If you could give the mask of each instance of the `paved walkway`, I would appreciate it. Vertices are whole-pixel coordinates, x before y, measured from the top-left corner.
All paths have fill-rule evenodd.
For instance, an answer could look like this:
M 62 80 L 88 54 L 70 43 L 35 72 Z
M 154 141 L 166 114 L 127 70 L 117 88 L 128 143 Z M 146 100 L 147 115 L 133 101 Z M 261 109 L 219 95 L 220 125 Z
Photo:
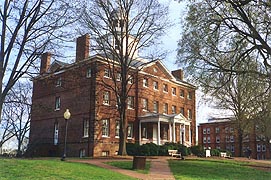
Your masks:
M 123 174 L 139 179 L 146 180 L 175 180 L 175 179 L 169 168 L 168 163 L 168 157 L 146 158 L 150 161 L 150 170 L 149 174 L 145 174 L 139 173 L 135 171 L 122 169 L 106 164 L 103 162 L 110 161 L 121 161 L 119 160 L 125 161 L 132 160 L 132 157 L 128 157 L 124 158 L 120 158 L 104 159 L 90 159 L 74 160 L 70 160 L 73 161 L 91 164 L 117 172 Z

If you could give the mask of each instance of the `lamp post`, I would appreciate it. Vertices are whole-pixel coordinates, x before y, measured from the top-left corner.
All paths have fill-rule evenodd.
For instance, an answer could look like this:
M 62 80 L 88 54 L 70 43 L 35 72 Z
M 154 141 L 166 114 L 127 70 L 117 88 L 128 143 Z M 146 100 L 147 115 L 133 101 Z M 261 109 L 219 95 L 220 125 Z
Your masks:
M 67 134 L 68 120 L 69 120 L 71 116 L 71 112 L 70 114 L 69 109 L 66 109 L 65 114 L 64 112 L 65 126 L 65 134 L 64 147 L 64 151 L 63 155 L 61 159 L 63 161 L 65 161 L 66 155 L 66 148 L 67 138 Z

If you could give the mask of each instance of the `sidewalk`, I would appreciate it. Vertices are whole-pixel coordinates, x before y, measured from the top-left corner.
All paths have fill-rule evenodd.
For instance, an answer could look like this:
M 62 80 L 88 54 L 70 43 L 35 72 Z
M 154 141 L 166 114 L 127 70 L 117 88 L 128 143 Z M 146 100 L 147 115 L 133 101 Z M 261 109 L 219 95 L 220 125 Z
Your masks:
M 76 160 L 72 160 L 70 161 L 85 163 L 91 164 L 117 172 L 126 175 L 139 179 L 146 180 L 175 180 L 175 179 L 169 168 L 168 163 L 168 157 L 161 157 L 146 159 L 151 162 L 150 163 L 150 169 L 149 174 L 145 174 L 139 173 L 135 171 L 122 169 L 106 164 L 103 162 L 110 161 L 123 161 L 132 160 L 132 156 L 128 158 L 122 158 L 102 159 L 88 159 Z

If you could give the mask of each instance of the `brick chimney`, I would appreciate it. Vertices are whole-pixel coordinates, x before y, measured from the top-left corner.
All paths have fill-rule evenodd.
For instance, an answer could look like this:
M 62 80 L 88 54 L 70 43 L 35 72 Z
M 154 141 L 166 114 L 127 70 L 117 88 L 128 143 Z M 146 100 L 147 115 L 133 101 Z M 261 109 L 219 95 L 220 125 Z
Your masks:
M 48 70 L 50 65 L 51 57 L 51 53 L 47 52 L 45 54 L 44 52 L 41 56 L 41 61 L 40 70 L 40 74 L 46 73 Z
M 77 38 L 76 45 L 76 62 L 83 60 L 89 57 L 89 50 L 90 44 L 89 40 L 90 38 L 89 34 L 86 34 L 82 36 Z
M 183 81 L 183 77 L 184 75 L 182 70 L 180 69 L 176 70 L 171 72 L 174 77 L 182 81 Z

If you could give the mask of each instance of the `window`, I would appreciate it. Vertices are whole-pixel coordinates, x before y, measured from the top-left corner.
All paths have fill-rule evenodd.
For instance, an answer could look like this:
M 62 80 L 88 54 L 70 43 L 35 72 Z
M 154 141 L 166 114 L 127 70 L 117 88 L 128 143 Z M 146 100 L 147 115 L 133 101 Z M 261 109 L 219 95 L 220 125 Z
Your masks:
M 172 105 L 172 114 L 176 114 L 176 106 L 174 105 Z
M 230 136 L 230 142 L 234 142 L 234 136 Z
M 220 143 L 220 137 L 218 136 L 216 136 L 216 143 Z
M 188 119 L 192 119 L 192 110 L 190 109 L 188 109 Z
M 88 119 L 84 119 L 83 122 L 83 137 L 88 137 L 89 135 L 89 120 Z
M 220 128 L 218 127 L 215 128 L 216 133 L 219 133 L 220 132 Z
M 91 68 L 87 68 L 86 75 L 87 78 L 90 78 L 91 76 Z
M 148 79 L 144 78 L 143 81 L 143 87 L 148 87 Z
M 134 109 L 134 97 L 133 96 L 129 96 L 128 99 L 128 109 Z
M 206 143 L 206 137 L 203 137 L 203 143 Z
M 109 78 L 110 78 L 110 74 L 109 69 L 104 69 L 104 77 Z
M 109 105 L 110 103 L 110 92 L 109 91 L 105 91 L 103 95 L 103 104 L 105 105 Z
M 143 138 L 147 138 L 147 128 L 145 124 L 144 124 L 142 128 L 142 133 L 141 137 Z
M 158 88 L 158 83 L 159 82 L 155 81 L 153 83 L 153 88 L 156 90 L 158 90 L 159 86 Z
M 182 89 L 180 89 L 180 97 L 184 98 L 184 90 Z
M 167 84 L 163 84 L 163 90 L 164 92 L 168 92 L 168 85 Z
M 184 114 L 184 107 L 181 107 L 180 110 L 180 112 L 183 116 Z
M 119 135 L 120 125 L 120 121 L 118 120 L 116 120 L 115 129 L 115 137 L 117 137 L 118 139 Z
M 109 120 L 108 119 L 104 119 L 103 121 L 102 119 L 102 137 L 109 137 Z
M 58 143 L 58 138 L 59 130 L 59 126 L 57 122 L 54 124 L 54 145 L 57 145 Z
M 159 102 L 158 101 L 154 101 L 153 106 L 153 112 L 158 113 L 159 111 Z
M 228 133 L 229 132 L 229 128 L 227 126 L 225 129 L 225 133 Z
M 234 145 L 231 145 L 231 152 L 234 152 L 235 150 Z
M 206 128 L 203 129 L 203 134 L 206 134 Z
M 154 67 L 153 70 L 155 73 L 159 71 L 156 70 L 158 69 Z
M 187 98 L 190 100 L 192 99 L 192 92 L 188 92 Z
M 133 76 L 129 75 L 128 76 L 128 82 L 129 84 L 133 84 L 134 80 L 133 82 Z
M 163 113 L 168 114 L 168 104 L 166 103 L 164 103 L 163 108 Z
M 261 152 L 261 145 L 259 144 L 257 144 L 257 152 Z
M 210 143 L 211 142 L 210 137 L 209 135 L 207 138 L 207 142 Z
M 79 157 L 82 158 L 86 156 L 85 149 L 80 149 L 79 153 Z
M 56 97 L 55 100 L 55 110 L 60 110 L 60 97 Z
M 133 136 L 133 124 L 132 123 L 128 123 L 127 132 L 127 136 L 128 138 L 132 138 Z
M 172 87 L 172 95 L 176 96 L 176 88 L 174 87 Z
M 60 76 L 56 81 L 56 87 L 60 87 L 62 83 L 62 80 Z
M 229 136 L 227 134 L 226 138 L 226 142 L 229 142 L 230 140 Z
M 234 132 L 234 128 L 230 128 L 230 133 L 233 133 Z
M 221 149 L 219 145 L 218 146 L 217 144 L 216 149 L 220 150 Z
M 264 143 L 262 146 L 262 151 L 265 152 L 266 150 L 266 145 Z
M 143 111 L 148 111 L 148 99 L 144 99 L 146 98 L 142 99 L 143 109 Z
M 116 75 L 116 81 L 121 81 L 121 75 L 122 74 L 118 73 Z
M 207 128 L 207 134 L 210 134 L 210 128 Z

